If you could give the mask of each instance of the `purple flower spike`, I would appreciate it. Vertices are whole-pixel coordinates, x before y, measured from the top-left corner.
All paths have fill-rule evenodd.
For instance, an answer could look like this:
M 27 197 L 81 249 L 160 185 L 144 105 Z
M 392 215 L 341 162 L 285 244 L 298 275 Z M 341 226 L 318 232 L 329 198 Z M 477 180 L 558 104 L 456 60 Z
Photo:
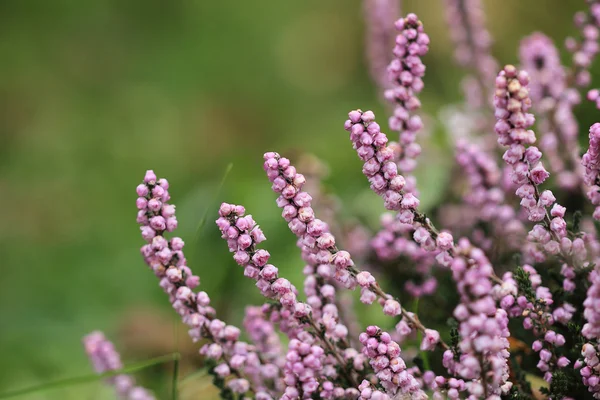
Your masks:
M 389 120 L 390 128 L 399 133 L 398 160 L 398 168 L 405 173 L 413 171 L 416 166 L 416 158 L 421 152 L 421 148 L 415 141 L 417 133 L 423 125 L 420 117 L 414 113 L 420 108 L 421 103 L 417 96 L 422 90 L 424 85 L 422 79 L 425 73 L 425 66 L 420 58 L 428 52 L 429 38 L 423 30 L 423 25 L 415 14 L 409 14 L 404 18 L 399 19 L 395 24 L 398 34 L 393 52 L 395 57 L 388 67 L 388 73 L 389 79 L 392 83 L 392 87 L 385 92 L 385 98 L 395 106 L 393 114 Z M 414 182 L 407 190 L 414 191 Z
M 589 134 L 589 148 L 582 158 L 582 164 L 585 168 L 584 183 L 589 186 L 587 195 L 592 204 L 596 207 L 593 216 L 595 220 L 600 220 L 600 123 L 596 123 L 590 127 Z
M 368 63 L 373 81 L 377 83 L 381 89 L 385 89 L 389 87 L 390 83 L 387 77 L 387 67 L 392 59 L 392 55 L 390 51 L 394 44 L 395 34 L 394 23 L 400 15 L 400 0 L 365 0 L 363 5 L 364 9 L 366 24 L 365 28 L 366 32 L 365 44 L 366 50 L 366 59 Z
M 600 1 L 596 0 L 587 0 L 590 9 L 586 12 L 580 12 L 575 15 L 574 19 L 576 27 L 580 30 L 581 36 L 579 40 L 572 37 L 567 38 L 566 43 L 566 47 L 572 54 L 572 70 L 574 83 L 578 86 L 583 87 L 587 86 L 591 81 L 591 75 L 589 69 L 592 63 L 600 50 L 598 42 L 600 23 Z
M 252 346 L 239 340 L 240 330 L 216 318 L 216 312 L 210 304 L 210 298 L 206 292 L 193 292 L 199 284 L 199 277 L 193 274 L 187 263 L 183 250 L 184 244 L 182 238 L 174 237 L 169 240 L 163 236 L 176 228 L 175 207 L 168 203 L 170 196 L 168 191 L 169 185 L 166 179 L 158 179 L 153 171 L 148 171 L 142 184 L 135 190 L 140 197 L 136 202 L 138 209 L 138 221 L 141 225 L 142 236 L 148 243 L 140 248 L 145 261 L 159 279 L 161 288 L 168 294 L 171 303 L 189 329 L 188 333 L 193 340 L 208 339 L 207 343 L 200 349 L 199 353 L 224 365 L 215 372 L 231 375 L 235 378 L 228 381 L 228 388 L 236 393 L 244 393 L 251 390 L 267 399 L 272 398 L 269 394 L 259 389 L 263 387 L 260 371 L 265 368 Z M 247 236 L 236 235 L 237 231 L 231 230 L 231 242 L 242 243 L 264 240 L 259 229 Z M 246 376 L 254 378 L 251 385 Z M 244 211 L 235 207 L 231 212 Z
M 554 174 L 560 187 L 571 191 L 578 188 L 581 182 L 581 177 L 578 140 L 578 125 L 573 112 L 573 107 L 580 102 L 578 91 L 567 87 L 567 79 L 564 67 L 561 64 L 558 52 L 551 39 L 540 33 L 535 33 L 522 40 L 520 50 L 521 67 L 529 73 L 530 79 L 530 96 L 533 102 L 533 107 L 540 115 L 539 128 L 541 135 L 540 146 L 544 151 L 549 162 L 549 166 Z
M 427 399 L 428 397 L 422 389 L 419 383 L 411 373 L 407 369 L 405 362 L 400 356 L 401 350 L 399 345 L 393 341 L 388 333 L 383 331 L 378 326 L 369 326 L 359 337 L 360 343 L 363 345 L 362 352 L 368 359 L 378 381 L 379 389 L 392 399 L 398 393 L 410 396 L 411 399 Z M 366 388 L 361 389 L 361 398 L 373 398 L 372 393 L 371 396 L 362 395 Z
M 531 80 L 530 89 L 530 97 L 540 111 L 548 110 L 555 106 L 555 103 L 564 93 L 566 86 L 564 69 L 560 62 L 560 57 L 557 49 L 554 45 L 551 39 L 542 33 L 536 32 L 522 40 L 520 46 L 520 59 L 522 69 L 528 72 Z
M 582 335 L 588 339 L 600 339 L 600 272 L 597 267 L 589 274 L 589 280 L 591 284 L 587 292 L 587 296 L 583 304 L 584 306 L 584 316 L 587 322 L 582 329 Z
M 480 94 L 478 98 L 483 94 L 487 100 L 491 88 L 491 83 L 498 68 L 497 62 L 491 54 L 492 38 L 485 26 L 485 16 L 481 0 L 445 0 L 446 16 L 451 38 L 455 46 L 455 57 L 459 65 L 468 68 L 474 75 L 473 81 L 476 82 L 477 90 Z M 483 102 L 479 100 L 470 102 L 473 106 Z
M 600 355 L 600 345 L 596 342 L 592 343 L 587 343 L 583 345 L 581 353 L 583 357 L 583 364 L 584 366 L 580 371 L 584 385 L 588 387 L 588 391 L 593 394 L 594 398 L 600 397 L 600 373 L 598 370 Z
M 468 391 L 478 399 L 484 393 L 499 396 L 503 393 L 507 393 L 513 384 L 508 380 L 509 372 L 507 360 L 509 344 L 508 315 L 504 310 L 496 308 L 496 302 L 493 296 L 492 285 L 490 278 L 493 274 L 493 268 L 489 261 L 481 250 L 473 247 L 466 239 L 460 239 L 456 251 L 456 256 L 452 262 L 451 269 L 461 297 L 461 302 L 454 311 L 454 317 L 460 322 L 459 331 L 461 338 L 459 345 L 462 355 L 456 362 L 451 351 L 447 350 L 444 356 L 444 366 L 459 375 L 466 380 L 474 380 L 468 387 Z M 479 378 L 483 376 L 487 377 L 484 384 Z
M 102 332 L 97 331 L 89 334 L 83 338 L 85 350 L 93 365 L 96 372 L 100 374 L 111 371 L 115 371 L 123 368 L 119 353 L 115 349 L 112 343 L 106 339 Z M 107 382 L 114 387 L 120 399 L 125 400 L 154 400 L 155 398 L 153 394 L 144 388 L 135 385 L 135 381 L 131 376 L 122 374 L 107 379 Z
M 564 213 L 560 213 L 552 218 L 548 210 L 560 207 L 551 191 L 540 192 L 538 188 L 549 176 L 549 172 L 545 169 L 541 161 L 542 154 L 537 147 L 531 146 L 536 140 L 535 134 L 530 128 L 534 122 L 534 116 L 528 112 L 531 106 L 531 99 L 529 95 L 529 75 L 524 71 L 517 70 L 514 66 L 508 65 L 501 71 L 496 79 L 496 91 L 494 100 L 497 122 L 494 129 L 498 135 L 498 143 L 508 148 L 503 156 L 504 161 L 512 168 L 512 182 L 519 187 L 515 192 L 521 199 L 521 205 L 526 210 L 529 220 L 538 223 L 529 233 L 529 240 L 542 246 L 546 253 L 553 255 L 560 252 L 559 244 L 567 235 Z
M 519 248 L 525 235 L 525 229 L 512 206 L 507 203 L 504 192 L 501 188 L 501 172 L 490 154 L 474 144 L 470 144 L 463 140 L 458 140 L 456 146 L 456 161 L 462 168 L 466 176 L 468 184 L 463 196 L 464 202 L 469 208 L 469 213 L 475 215 L 476 220 L 489 224 L 497 238 L 506 238 L 508 248 Z M 480 236 L 473 235 L 478 246 L 485 250 L 489 249 L 490 240 L 483 232 Z M 474 226 L 469 229 L 476 229 Z

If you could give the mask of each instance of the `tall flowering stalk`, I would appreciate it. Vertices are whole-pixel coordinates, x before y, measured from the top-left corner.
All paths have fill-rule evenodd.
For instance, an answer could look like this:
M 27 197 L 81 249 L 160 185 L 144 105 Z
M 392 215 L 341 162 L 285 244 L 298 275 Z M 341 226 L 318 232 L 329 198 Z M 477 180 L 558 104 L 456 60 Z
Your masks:
M 379 298 L 385 314 L 391 316 L 401 315 L 409 321 L 411 326 L 425 332 L 425 327 L 413 316 L 406 310 L 402 308 L 399 302 L 390 295 L 383 291 L 372 274 L 367 271 L 361 271 L 357 268 L 348 252 L 337 248 L 335 238 L 329 231 L 326 223 L 316 218 L 311 207 L 311 196 L 302 190 L 305 180 L 303 176 L 297 172 L 288 159 L 281 157 L 278 153 L 270 152 L 264 155 L 264 168 L 275 192 L 280 194 L 277 200 L 277 205 L 283 209 L 282 215 L 286 220 L 291 231 L 298 237 L 303 257 L 311 265 L 317 265 L 323 270 L 335 266 L 333 277 L 341 284 L 348 288 L 361 287 L 361 301 L 366 304 L 370 304 Z M 440 342 L 443 347 L 447 347 L 446 343 Z M 392 161 L 393 168 L 397 168 L 396 164 Z
M 425 66 L 420 58 L 429 51 L 429 36 L 424 32 L 422 23 L 415 14 L 408 14 L 406 18 L 402 18 L 394 23 L 399 33 L 396 38 L 396 43 L 393 51 L 394 57 L 388 67 L 388 73 L 389 79 L 392 83 L 392 87 L 385 92 L 385 96 L 395 107 L 392 115 L 389 120 L 390 128 L 399 133 L 399 143 L 397 161 L 399 169 L 407 174 L 416 167 L 416 157 L 421 153 L 421 148 L 415 141 L 416 135 L 423 125 L 420 117 L 414 113 L 421 105 L 418 95 L 424 87 L 422 78 L 425 72 Z M 408 181 L 407 190 L 415 190 L 416 183 L 413 176 Z
M 381 89 L 389 88 L 390 82 L 387 77 L 387 67 L 392 59 L 392 55 L 389 50 L 393 45 L 395 37 L 394 22 L 400 17 L 400 0 L 365 0 L 363 5 L 366 24 L 365 23 L 366 36 L 365 40 L 366 58 L 373 81 L 376 82 Z
M 371 111 L 354 110 L 349 113 L 349 119 L 345 124 L 345 129 L 350 132 L 350 138 L 360 158 L 364 161 L 363 172 L 369 179 L 372 189 L 383 198 L 385 207 L 389 210 L 397 211 L 398 218 L 401 222 L 415 225 L 414 239 L 426 250 L 436 252 L 438 261 L 442 264 L 451 268 L 461 297 L 461 303 L 455 310 L 454 315 L 460 322 L 460 330 L 461 336 L 460 349 L 462 353 L 457 362 L 452 350 L 445 350 L 445 365 L 450 371 L 473 381 L 468 390 L 474 396 L 482 396 L 492 398 L 508 391 L 512 385 L 508 381 L 508 319 L 504 311 L 496 308 L 496 303 L 492 296 L 492 286 L 490 280 L 494 275 L 491 265 L 482 251 L 471 246 L 467 240 L 461 240 L 456 248 L 452 235 L 447 232 L 438 232 L 429 219 L 418 211 L 419 200 L 412 193 L 403 191 L 405 179 L 398 172 L 396 164 L 390 160 L 392 152 L 386 145 L 387 137 L 381 132 L 374 115 Z M 482 330 L 482 325 L 488 329 Z
M 582 159 L 582 163 L 585 169 L 584 180 L 585 184 L 589 186 L 589 190 L 587 195 L 591 203 L 595 206 L 595 210 L 593 214 L 593 218 L 600 221 L 600 123 L 596 123 L 590 127 L 589 134 L 589 146 L 588 150 L 584 155 Z
M 166 179 L 158 179 L 153 171 L 148 170 L 143 181 L 136 189 L 138 196 L 136 203 L 138 210 L 137 222 L 141 225 L 142 238 L 148 243 L 140 248 L 145 261 L 159 279 L 161 288 L 168 294 L 171 303 L 189 329 L 189 336 L 195 341 L 207 339 L 207 343 L 202 346 L 200 353 L 215 362 L 216 366 L 212 371 L 215 376 L 228 380 L 223 390 L 241 394 L 251 392 L 266 399 L 271 397 L 265 392 L 266 388 L 253 388 L 249 379 L 250 375 L 256 377 L 264 367 L 253 347 L 239 340 L 241 330 L 218 319 L 215 310 L 210 305 L 210 299 L 207 293 L 202 291 L 197 293 L 193 291 L 199 284 L 199 277 L 193 274 L 187 263 L 183 251 L 184 241 L 176 236 L 168 240 L 164 235 L 175 230 L 177 226 L 174 206 L 170 204 L 169 185 Z
M 279 301 L 284 310 L 288 310 L 297 322 L 297 330 L 288 333 L 291 339 L 284 369 L 285 374 L 284 381 L 286 385 L 285 394 L 286 398 L 292 399 L 305 396 L 310 397 L 318 391 L 320 385 L 325 383 L 329 377 L 337 375 L 335 369 L 324 369 L 325 365 L 344 365 L 354 354 L 351 349 L 340 350 L 334 342 L 344 338 L 347 334 L 347 329 L 338 322 L 337 308 L 324 306 L 323 316 L 318 322 L 314 320 L 311 306 L 297 300 L 297 290 L 287 279 L 278 277 L 278 269 L 268 262 L 270 255 L 266 250 L 256 248 L 256 245 L 267 239 L 250 215 L 244 215 L 245 210 L 242 206 L 223 203 L 220 208 L 217 224 L 228 244 L 230 251 L 234 253 L 234 259 L 239 265 L 244 267 L 244 275 L 257 281 L 256 285 L 265 297 Z M 354 372 L 347 368 L 341 368 L 349 381 L 355 380 Z M 312 344 L 308 350 L 312 357 L 303 358 L 308 355 L 298 341 Z M 313 335 L 301 330 L 309 326 L 314 329 Z M 330 358 L 326 357 L 324 347 L 328 350 Z
M 113 344 L 106 338 L 102 332 L 96 331 L 85 336 L 83 339 L 85 350 L 93 365 L 96 372 L 99 374 L 106 372 L 119 370 L 123 368 L 119 353 L 115 349 Z M 114 386 L 116 392 L 120 399 L 127 400 L 154 400 L 155 398 L 151 392 L 140 386 L 136 386 L 134 378 L 128 375 L 122 374 L 108 379 L 108 383 Z
M 456 162 L 463 170 L 466 176 L 467 182 L 463 197 L 464 204 L 468 206 L 474 216 L 474 224 L 482 223 L 486 225 L 485 228 L 469 227 L 474 230 L 472 234 L 473 239 L 483 250 L 491 250 L 492 245 L 497 246 L 503 245 L 499 241 L 504 241 L 507 249 L 515 249 L 519 247 L 524 236 L 524 227 L 513 207 L 508 202 L 501 186 L 502 174 L 491 154 L 475 144 L 470 144 L 464 140 L 458 140 L 456 144 Z M 493 241 L 492 237 L 486 233 L 484 228 L 489 229 L 500 240 Z
M 574 106 L 579 103 L 579 95 L 575 89 L 568 88 L 567 75 L 566 69 L 562 66 L 558 52 L 551 39 L 541 33 L 535 33 L 521 40 L 520 53 L 521 67 L 529 73 L 530 79 L 529 89 L 534 108 L 539 114 L 540 120 L 539 129 L 542 133 L 540 144 L 550 164 L 551 169 L 557 176 L 557 181 L 560 187 L 571 190 L 576 189 L 581 181 L 579 147 L 577 142 L 578 126 L 573 111 Z
M 512 169 L 512 180 L 518 187 L 516 193 L 521 199 L 521 205 L 527 213 L 528 219 L 536 224 L 529 234 L 529 239 L 542 245 L 545 252 L 552 255 L 560 254 L 568 260 L 572 258 L 582 261 L 586 256 L 583 246 L 583 241 L 580 237 L 572 241 L 567 234 L 567 225 L 564 219 L 566 209 L 556 202 L 554 194 L 549 190 L 540 191 L 540 186 L 550 175 L 541 161 L 542 153 L 538 148 L 532 145 L 536 140 L 535 133 L 529 129 L 534 124 L 534 116 L 528 112 L 531 106 L 531 100 L 528 89 L 529 77 L 526 72 L 517 70 L 514 66 L 508 65 L 501 71 L 496 80 L 496 88 L 495 101 L 497 122 L 495 129 L 498 136 L 498 143 L 508 148 L 502 157 Z M 573 252 L 573 247 L 582 251 Z
M 568 37 L 565 43 L 567 50 L 572 53 L 572 66 L 570 78 L 577 86 L 584 87 L 590 84 L 591 76 L 589 69 L 594 59 L 600 50 L 598 42 L 600 23 L 600 2 L 597 0 L 586 0 L 590 8 L 585 12 L 579 12 L 575 15 L 574 20 L 576 27 L 580 30 L 581 38 L 577 39 L 573 37 Z
M 468 101 L 472 108 L 480 108 L 485 105 L 488 95 L 491 91 L 491 81 L 497 69 L 497 62 L 491 54 L 491 48 L 492 40 L 491 36 L 485 27 L 485 16 L 481 0 L 444 0 L 447 21 L 450 31 L 450 35 L 455 46 L 455 57 L 458 63 L 470 71 L 473 75 L 466 79 L 463 84 Z

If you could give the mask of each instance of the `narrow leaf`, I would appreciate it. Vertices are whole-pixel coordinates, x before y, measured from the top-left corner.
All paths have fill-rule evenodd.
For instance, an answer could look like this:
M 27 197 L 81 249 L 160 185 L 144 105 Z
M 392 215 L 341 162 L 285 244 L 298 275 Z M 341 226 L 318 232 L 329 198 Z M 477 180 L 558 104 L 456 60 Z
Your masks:
M 180 358 L 180 353 L 173 353 L 132 364 L 120 370 L 110 371 L 100 374 L 90 374 L 82 376 L 69 378 L 45 383 L 30 387 L 0 394 L 0 399 L 10 398 L 33 393 L 39 392 L 86 383 L 97 381 L 123 374 L 128 374 L 142 370 L 157 365 L 172 361 L 177 362 Z

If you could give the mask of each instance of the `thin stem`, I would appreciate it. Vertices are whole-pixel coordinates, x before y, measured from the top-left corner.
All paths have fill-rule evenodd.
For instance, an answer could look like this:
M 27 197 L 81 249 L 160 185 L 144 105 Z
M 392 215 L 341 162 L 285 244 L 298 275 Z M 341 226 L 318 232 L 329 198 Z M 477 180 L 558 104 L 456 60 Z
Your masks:
M 10 398 L 33 393 L 91 382 L 113 377 L 122 374 L 128 374 L 142 370 L 157 365 L 173 361 L 177 362 L 181 357 L 179 353 L 172 353 L 148 360 L 132 364 L 119 370 L 109 371 L 99 374 L 91 374 L 44 383 L 34 386 L 28 388 L 20 389 L 0 394 L 0 399 Z
M 179 365 L 179 358 L 174 361 L 173 371 L 172 384 L 172 398 L 173 400 L 177 400 L 178 398 L 178 385 Z
M 419 353 L 423 362 L 423 367 L 425 371 L 430 370 L 430 365 L 428 355 L 426 351 L 421 349 Z M 417 315 L 418 311 L 419 301 L 419 297 L 416 297 L 413 302 L 413 306 L 412 307 L 414 316 L 415 315 Z M 425 334 L 423 332 L 419 331 L 418 336 L 418 341 L 421 342 Z

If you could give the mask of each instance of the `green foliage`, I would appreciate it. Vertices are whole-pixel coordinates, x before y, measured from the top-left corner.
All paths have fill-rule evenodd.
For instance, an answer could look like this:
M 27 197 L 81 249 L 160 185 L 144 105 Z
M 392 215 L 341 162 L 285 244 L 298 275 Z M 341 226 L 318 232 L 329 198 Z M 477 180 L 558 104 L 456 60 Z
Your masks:
M 571 379 L 571 377 L 562 370 L 558 369 L 553 375 L 551 383 L 549 388 L 541 388 L 540 390 L 542 393 L 552 397 L 553 398 L 560 399 L 564 397 L 571 396 L 576 382 Z
M 521 292 L 525 296 L 528 301 L 532 303 L 536 303 L 535 291 L 532 286 L 530 279 L 530 274 L 524 270 L 520 265 L 515 269 L 514 278 L 517 283 L 520 294 Z

